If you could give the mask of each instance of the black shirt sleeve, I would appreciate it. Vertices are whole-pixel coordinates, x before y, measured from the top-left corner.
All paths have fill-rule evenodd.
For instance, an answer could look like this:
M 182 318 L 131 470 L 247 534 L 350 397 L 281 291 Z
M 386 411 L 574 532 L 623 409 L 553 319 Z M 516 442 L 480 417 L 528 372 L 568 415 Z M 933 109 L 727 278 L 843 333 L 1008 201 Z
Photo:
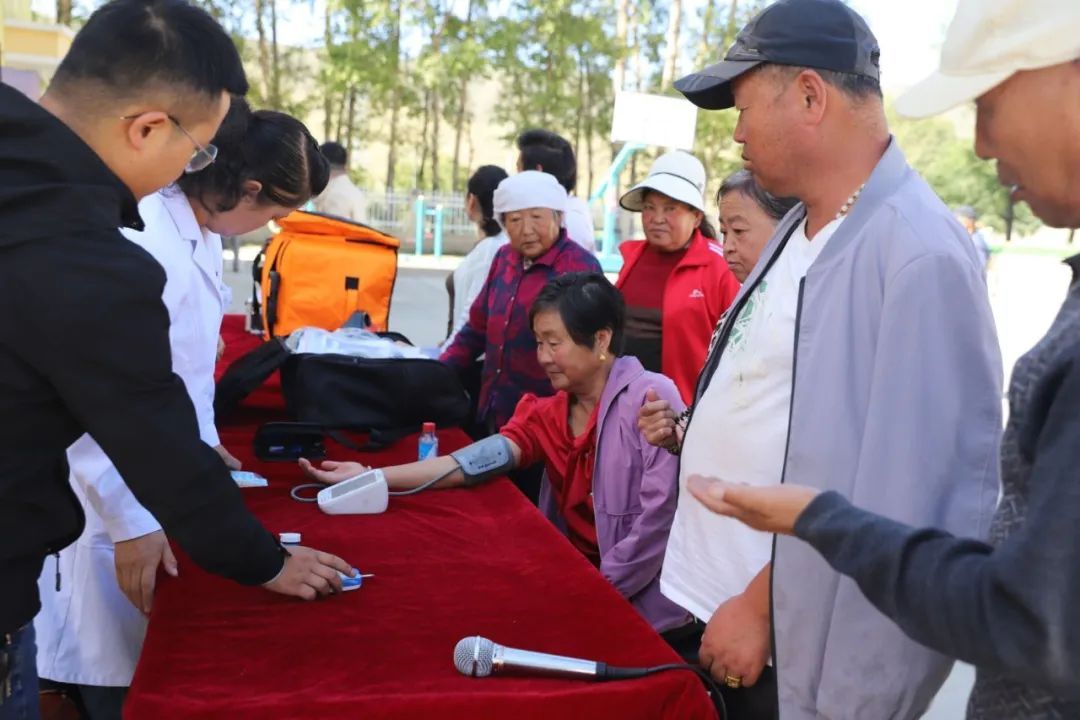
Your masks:
M 1032 454 L 1028 515 L 1024 526 L 996 547 L 974 540 L 957 538 L 935 529 L 915 529 L 854 507 L 834 491 L 821 494 L 807 507 L 796 523 L 795 534 L 815 547 L 836 570 L 853 578 L 870 601 L 914 639 L 927 646 L 980 667 L 997 670 L 1065 696 L 1080 696 L 1080 499 L 1080 353 L 1074 353 L 1043 381 L 1028 424 Z
M 180 379 L 172 373 L 168 314 L 160 298 L 165 273 L 147 253 L 117 234 L 95 243 L 88 240 L 63 245 L 62 252 L 44 254 L 49 262 L 19 278 L 21 288 L 13 295 L 26 304 L 19 316 L 33 319 L 24 325 L 19 353 L 49 380 L 67 410 L 104 450 L 140 502 L 149 509 L 170 536 L 202 567 L 245 584 L 260 584 L 275 578 L 284 561 L 277 541 L 245 508 L 240 492 L 216 452 L 200 440 L 194 408 Z

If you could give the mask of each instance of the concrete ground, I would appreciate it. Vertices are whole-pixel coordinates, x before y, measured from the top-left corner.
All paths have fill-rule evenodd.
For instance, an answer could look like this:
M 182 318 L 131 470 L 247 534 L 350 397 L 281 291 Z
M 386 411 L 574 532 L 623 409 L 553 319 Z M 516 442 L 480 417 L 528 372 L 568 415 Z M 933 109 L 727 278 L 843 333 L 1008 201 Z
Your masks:
M 1070 273 L 1058 260 L 1048 256 L 1013 254 L 995 255 L 988 277 L 988 287 L 1002 350 L 1006 379 L 1016 359 L 1039 339 L 1049 326 L 1067 290 Z M 417 345 L 432 346 L 445 338 L 448 302 L 445 290 L 445 277 L 456 265 L 456 258 L 433 259 L 402 255 L 399 275 L 391 305 L 390 328 L 407 336 Z M 958 664 L 924 717 L 928 720 L 956 720 L 962 717 L 975 673 L 970 666 Z M 244 299 L 251 295 L 249 261 L 251 256 L 244 247 L 241 252 L 241 272 L 231 272 L 231 260 L 226 260 L 227 278 L 234 291 L 234 301 L 230 312 L 242 312 Z

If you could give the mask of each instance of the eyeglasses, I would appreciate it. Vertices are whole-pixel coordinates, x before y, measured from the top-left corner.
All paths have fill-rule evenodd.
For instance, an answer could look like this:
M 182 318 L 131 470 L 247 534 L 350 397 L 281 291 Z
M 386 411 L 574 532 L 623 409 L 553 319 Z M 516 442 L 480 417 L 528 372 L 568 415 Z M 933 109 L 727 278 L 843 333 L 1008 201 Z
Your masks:
M 183 172 L 188 174 L 201 171 L 213 163 L 216 159 L 218 152 L 217 147 L 212 144 L 202 145 L 190 134 L 176 118 L 171 115 L 167 115 L 168 119 L 191 141 L 195 148 Z M 122 120 L 133 120 L 146 112 L 121 117 Z

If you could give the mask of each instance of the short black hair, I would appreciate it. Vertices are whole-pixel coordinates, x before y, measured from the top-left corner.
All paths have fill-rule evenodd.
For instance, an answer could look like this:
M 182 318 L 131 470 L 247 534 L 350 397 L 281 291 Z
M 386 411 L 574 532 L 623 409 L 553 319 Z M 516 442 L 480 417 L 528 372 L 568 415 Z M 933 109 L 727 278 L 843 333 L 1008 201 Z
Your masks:
M 243 196 L 243 184 L 250 179 L 263 185 L 258 195 L 261 202 L 296 208 L 324 190 L 329 178 L 329 164 L 306 127 L 298 120 L 284 113 L 269 111 L 252 112 L 246 101 L 235 97 L 229 110 L 212 142 L 218 149 L 218 155 L 214 163 L 201 171 L 181 176 L 177 184 L 187 197 L 196 199 L 211 211 L 222 212 L 234 209 Z
M 483 217 L 482 229 L 485 235 L 489 237 L 497 235 L 503 230 L 494 216 L 493 199 L 494 191 L 502 181 L 508 177 L 508 173 L 501 167 L 492 165 L 485 165 L 478 168 L 469 179 L 467 185 L 467 191 L 477 198 Z
M 530 129 L 517 136 L 516 144 L 521 155 L 523 170 L 535 170 L 539 165 L 543 172 L 554 176 L 569 194 L 575 190 L 577 178 L 577 166 L 575 154 L 569 141 L 554 132 L 542 129 Z
M 331 141 L 327 141 L 321 145 L 319 149 L 322 154 L 329 162 L 331 166 L 338 168 L 345 168 L 347 165 L 347 152 L 344 146 L 337 142 Z
M 766 191 L 757 183 L 750 172 L 744 169 L 740 169 L 726 178 L 722 183 L 717 194 L 717 201 L 718 205 L 723 196 L 731 192 L 740 192 L 752 199 L 766 214 L 778 222 L 799 202 L 797 198 L 785 198 L 777 197 Z
M 602 273 L 574 272 L 561 275 L 549 280 L 541 290 L 530 309 L 529 322 L 533 326 L 536 316 L 542 312 L 556 310 L 575 344 L 591 349 L 595 347 L 595 336 L 600 330 L 607 329 L 613 333 L 609 350 L 613 355 L 618 356 L 623 352 L 625 316 L 625 302 L 620 292 Z
M 94 12 L 73 39 L 70 49 L 57 68 L 51 84 L 63 93 L 80 92 L 86 97 L 106 95 L 105 100 L 138 97 L 142 93 L 169 90 L 177 105 L 191 101 L 190 94 L 216 103 L 223 91 L 237 96 L 247 94 L 248 83 L 237 48 L 227 33 L 207 12 L 185 0 L 112 0 Z

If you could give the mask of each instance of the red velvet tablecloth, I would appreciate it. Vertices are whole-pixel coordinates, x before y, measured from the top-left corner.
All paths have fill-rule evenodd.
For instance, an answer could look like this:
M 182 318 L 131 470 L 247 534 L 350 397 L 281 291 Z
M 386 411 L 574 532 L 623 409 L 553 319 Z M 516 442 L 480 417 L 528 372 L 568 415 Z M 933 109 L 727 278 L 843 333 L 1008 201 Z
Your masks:
M 582 556 L 504 479 L 478 488 L 425 492 L 414 497 L 392 498 L 388 512 L 372 516 L 327 516 L 314 505 L 292 502 L 287 491 L 303 479 L 293 465 L 254 462 L 249 442 L 257 422 L 280 415 L 280 401 L 272 382 L 255 394 L 239 423 L 222 428 L 222 442 L 250 468 L 270 478 L 270 488 L 243 490 L 249 506 L 272 532 L 300 531 L 304 544 L 339 554 L 364 572 L 376 574 L 357 591 L 306 604 L 209 575 L 182 556 L 179 579 L 160 579 L 146 642 L 124 711 L 127 720 L 177 718 L 510 718 L 514 720 L 715 718 L 714 710 L 695 675 L 673 671 L 638 680 L 601 683 L 572 680 L 506 677 L 470 678 L 458 674 L 452 662 L 453 647 L 462 637 L 479 634 L 505 645 L 632 666 L 650 666 L 678 660 L 670 649 Z M 416 458 L 415 438 L 364 458 L 378 466 Z M 235 316 L 226 318 L 227 359 L 254 345 Z M 443 453 L 468 441 L 459 430 L 440 431 Z M 351 455 L 331 443 L 334 458 Z

